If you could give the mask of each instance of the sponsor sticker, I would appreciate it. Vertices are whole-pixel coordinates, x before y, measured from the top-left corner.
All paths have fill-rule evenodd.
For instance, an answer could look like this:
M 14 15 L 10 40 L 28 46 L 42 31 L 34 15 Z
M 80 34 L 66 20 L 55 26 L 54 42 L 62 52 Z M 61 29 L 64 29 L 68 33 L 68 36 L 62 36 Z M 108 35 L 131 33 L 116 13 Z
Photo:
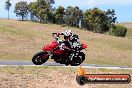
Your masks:
M 131 76 L 128 74 L 86 74 L 86 71 L 82 68 L 80 67 L 82 66 L 80 66 L 77 72 L 76 79 L 76 80 L 79 85 L 83 85 L 87 83 L 99 83 L 97 84 L 101 83 L 106 84 L 108 83 L 113 84 L 117 84 L 118 83 L 119 84 L 130 83 L 131 79 Z

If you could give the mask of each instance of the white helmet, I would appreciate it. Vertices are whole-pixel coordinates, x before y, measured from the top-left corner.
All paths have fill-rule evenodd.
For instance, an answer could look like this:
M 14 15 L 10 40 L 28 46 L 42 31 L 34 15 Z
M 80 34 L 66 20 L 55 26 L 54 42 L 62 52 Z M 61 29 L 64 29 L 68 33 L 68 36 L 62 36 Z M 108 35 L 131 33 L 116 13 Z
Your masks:
M 66 36 L 71 36 L 72 35 L 72 31 L 70 30 L 66 30 L 64 34 Z

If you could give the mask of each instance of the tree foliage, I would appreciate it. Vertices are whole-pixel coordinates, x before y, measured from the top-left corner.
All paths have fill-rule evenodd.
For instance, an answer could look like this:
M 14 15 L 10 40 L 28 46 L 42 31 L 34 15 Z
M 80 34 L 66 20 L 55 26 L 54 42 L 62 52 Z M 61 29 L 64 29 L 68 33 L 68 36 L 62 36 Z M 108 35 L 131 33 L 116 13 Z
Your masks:
M 5 9 L 8 10 L 8 21 L 9 19 L 9 12 L 11 5 L 10 0 L 7 0 L 5 3 Z
M 39 21 L 41 23 L 42 22 L 43 23 L 47 22 L 54 23 L 54 18 L 53 9 L 51 5 L 52 4 L 56 3 L 53 1 L 55 0 L 38 0 L 35 2 L 30 2 L 30 4 L 28 6 L 31 17 L 31 20 L 34 21 Z
M 67 6 L 64 17 L 65 23 L 66 25 L 78 27 L 79 23 L 83 16 L 82 10 L 78 9 L 80 8 L 76 6 L 77 7 L 73 7 L 69 6 L 68 8 Z
M 30 17 L 31 21 L 37 21 L 37 3 L 35 2 L 30 2 L 29 6 L 28 4 L 28 9 L 30 13 Z
M 16 16 L 20 16 L 22 21 L 23 21 L 25 17 L 27 20 L 28 14 L 28 6 L 27 2 L 23 1 L 19 1 L 21 2 L 16 3 L 14 12 L 16 13 Z
M 63 24 L 64 22 L 64 18 L 65 10 L 64 12 L 65 8 L 61 6 L 59 6 L 55 11 L 55 15 L 56 23 L 59 24 Z
M 106 18 L 107 16 L 106 21 L 107 25 L 109 29 L 112 27 L 114 27 L 114 25 L 116 21 L 117 17 L 115 17 L 115 10 L 113 8 L 112 10 L 108 9 L 105 13 L 106 13 Z
M 112 10 L 105 11 L 107 12 L 101 10 L 97 8 L 93 8 L 93 9 L 86 10 L 84 14 L 84 21 L 83 19 L 84 24 L 83 22 L 85 28 L 88 30 L 90 30 L 94 32 L 103 33 L 109 31 L 109 30 L 115 22 L 116 18 L 115 15 L 114 10 L 110 11 Z

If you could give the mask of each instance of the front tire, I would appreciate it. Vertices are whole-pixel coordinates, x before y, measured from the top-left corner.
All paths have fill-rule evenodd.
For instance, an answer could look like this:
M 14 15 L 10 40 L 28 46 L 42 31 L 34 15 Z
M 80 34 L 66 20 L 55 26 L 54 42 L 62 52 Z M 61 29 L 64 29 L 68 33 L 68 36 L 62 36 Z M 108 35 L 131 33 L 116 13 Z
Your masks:
M 70 62 L 70 65 L 73 66 L 77 66 L 81 64 L 85 59 L 85 54 L 82 52 L 80 52 L 77 57 L 74 57 L 73 61 Z
M 40 65 L 46 62 L 49 58 L 49 56 L 45 56 L 47 57 L 44 56 L 48 54 L 49 53 L 42 51 L 37 53 L 33 56 L 32 61 L 35 65 Z

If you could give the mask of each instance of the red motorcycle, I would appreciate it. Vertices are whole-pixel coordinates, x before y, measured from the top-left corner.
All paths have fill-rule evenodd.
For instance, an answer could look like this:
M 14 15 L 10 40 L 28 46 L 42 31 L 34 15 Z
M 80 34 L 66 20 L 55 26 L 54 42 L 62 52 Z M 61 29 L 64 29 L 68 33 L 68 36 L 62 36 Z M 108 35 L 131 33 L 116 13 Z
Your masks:
M 76 66 L 80 65 L 85 59 L 85 55 L 82 51 L 82 50 L 87 48 L 87 45 L 83 43 L 79 43 L 78 40 L 79 39 L 77 35 L 73 36 L 73 38 L 70 45 L 71 45 L 71 48 L 67 49 L 67 48 L 62 49 L 64 50 L 60 49 L 60 46 L 67 47 L 66 44 L 68 42 L 64 41 L 60 40 L 62 41 L 57 40 L 59 41 L 53 41 L 47 45 L 46 45 L 41 49 L 43 50 L 37 53 L 33 56 L 32 61 L 35 65 L 40 65 L 46 62 L 49 59 L 50 55 L 52 60 L 53 58 L 55 62 L 58 63 L 67 65 Z

